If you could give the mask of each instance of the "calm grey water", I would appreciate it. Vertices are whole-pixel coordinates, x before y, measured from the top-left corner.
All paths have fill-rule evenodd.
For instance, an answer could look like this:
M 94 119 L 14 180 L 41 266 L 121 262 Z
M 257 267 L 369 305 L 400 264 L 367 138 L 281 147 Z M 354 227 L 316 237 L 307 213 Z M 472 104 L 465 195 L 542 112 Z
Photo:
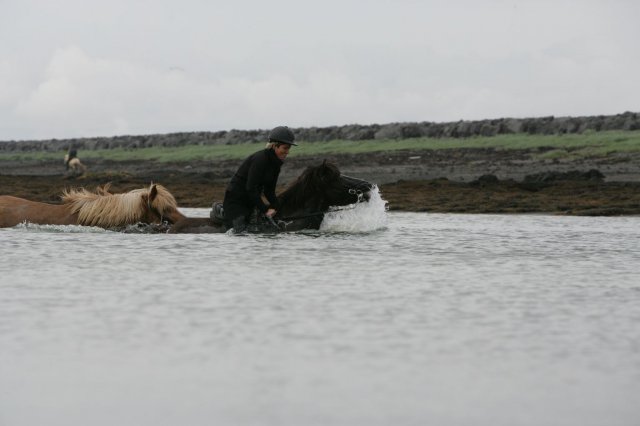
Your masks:
M 354 218 L 337 218 L 321 232 L 270 236 L 194 235 L 130 235 L 76 227 L 21 226 L 0 231 L 0 425 L 575 425 L 637 425 L 640 418 L 640 218 L 588 218 L 521 215 L 458 215 L 377 213 Z M 189 214 L 207 215 L 207 211 L 193 210 Z

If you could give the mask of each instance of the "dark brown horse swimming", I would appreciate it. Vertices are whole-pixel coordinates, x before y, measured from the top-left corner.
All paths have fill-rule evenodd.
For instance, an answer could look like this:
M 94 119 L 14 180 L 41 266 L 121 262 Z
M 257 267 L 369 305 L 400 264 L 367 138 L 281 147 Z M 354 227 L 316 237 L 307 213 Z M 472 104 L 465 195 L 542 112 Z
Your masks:
M 249 227 L 249 232 L 269 232 L 296 231 L 304 229 L 319 229 L 325 213 L 338 206 L 345 206 L 364 201 L 369 201 L 369 192 L 374 185 L 366 181 L 342 175 L 336 166 L 325 161 L 318 166 L 309 167 L 278 196 L 280 208 L 276 217 L 272 220 L 259 217 Z M 168 233 L 215 233 L 228 231 L 223 223 L 223 218 L 215 214 L 215 205 L 210 218 L 186 218 L 174 224 Z
M 83 189 L 65 191 L 62 195 L 62 204 L 52 204 L 36 202 L 12 196 L 0 196 L 0 227 L 11 227 L 24 222 L 39 224 L 66 225 L 80 225 L 95 226 L 105 228 L 114 228 L 138 223 L 159 224 L 166 221 L 172 224 L 185 218 L 178 210 L 176 200 L 168 190 L 161 185 L 153 184 L 148 188 L 138 189 L 126 193 L 114 194 L 108 192 L 109 185 L 99 188 L 94 193 Z

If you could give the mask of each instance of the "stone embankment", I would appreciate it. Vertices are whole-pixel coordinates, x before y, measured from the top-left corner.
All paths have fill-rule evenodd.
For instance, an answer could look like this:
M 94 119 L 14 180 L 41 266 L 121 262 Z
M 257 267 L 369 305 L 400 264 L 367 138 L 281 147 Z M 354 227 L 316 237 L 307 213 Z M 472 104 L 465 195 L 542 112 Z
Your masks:
M 525 133 L 530 134 L 556 134 L 579 133 L 589 130 L 594 131 L 617 130 L 640 130 L 640 113 L 626 112 L 621 114 L 605 116 L 570 117 L 508 118 L 472 121 L 462 121 L 443 123 L 425 122 L 358 125 L 300 128 L 293 129 L 299 141 L 312 142 L 343 140 L 401 139 L 423 137 L 444 138 L 442 137 L 461 138 L 476 136 L 493 136 L 503 134 Z M 41 140 L 35 141 L 0 141 L 0 152 L 24 151 L 62 151 L 72 146 L 80 150 L 90 150 L 120 148 L 139 148 L 155 146 L 174 147 L 188 145 L 198 145 L 235 144 L 251 142 L 264 142 L 267 138 L 268 130 L 231 130 L 212 132 L 194 132 L 148 135 Z

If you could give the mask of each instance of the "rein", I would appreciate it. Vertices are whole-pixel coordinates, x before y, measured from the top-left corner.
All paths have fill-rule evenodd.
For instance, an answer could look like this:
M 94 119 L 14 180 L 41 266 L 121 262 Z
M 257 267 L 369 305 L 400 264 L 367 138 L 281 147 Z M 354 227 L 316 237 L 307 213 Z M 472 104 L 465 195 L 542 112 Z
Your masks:
M 312 213 L 301 215 L 282 217 L 275 217 L 280 221 L 290 221 L 307 218 L 320 216 L 325 214 L 325 212 L 315 212 L 313 213 Z

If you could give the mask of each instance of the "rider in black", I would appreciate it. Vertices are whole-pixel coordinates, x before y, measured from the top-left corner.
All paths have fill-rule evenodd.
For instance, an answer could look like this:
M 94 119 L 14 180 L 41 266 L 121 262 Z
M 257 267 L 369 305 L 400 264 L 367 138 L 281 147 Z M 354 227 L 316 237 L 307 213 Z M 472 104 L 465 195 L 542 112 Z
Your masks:
M 278 126 L 269 133 L 269 142 L 266 148 L 251 155 L 243 162 L 232 178 L 226 189 L 224 200 L 224 212 L 225 224 L 228 229 L 233 228 L 235 233 L 245 231 L 256 207 L 260 213 L 268 217 L 273 217 L 279 208 L 275 190 L 281 167 L 292 145 L 298 145 L 294 143 L 295 137 L 292 131 L 286 126 Z M 262 199 L 263 193 L 269 204 L 265 204 Z

